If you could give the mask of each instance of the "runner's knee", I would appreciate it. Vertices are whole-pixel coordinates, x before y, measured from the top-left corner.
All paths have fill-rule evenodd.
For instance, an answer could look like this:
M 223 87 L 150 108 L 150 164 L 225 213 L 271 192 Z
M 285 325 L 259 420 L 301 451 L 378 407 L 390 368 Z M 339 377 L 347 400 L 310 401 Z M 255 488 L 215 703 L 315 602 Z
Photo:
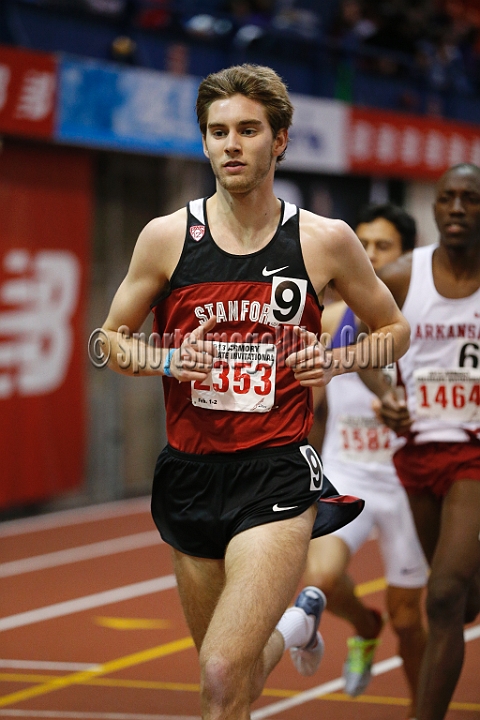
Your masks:
M 436 578 L 431 575 L 428 585 L 426 608 L 429 621 L 438 624 L 450 625 L 452 620 L 459 619 L 463 621 L 465 610 L 465 606 L 468 589 L 468 583 L 461 577 Z
M 422 617 L 420 603 L 405 602 L 396 606 L 394 610 L 389 608 L 389 616 L 392 627 L 397 635 L 402 635 L 417 631 L 422 628 Z
M 207 657 L 203 656 L 201 651 L 200 655 L 201 677 L 201 688 L 202 694 L 212 707 L 228 707 L 229 703 L 239 694 L 239 687 L 243 684 L 250 675 L 247 668 L 243 667 L 241 663 L 237 660 L 218 653 Z
M 307 559 L 306 569 L 304 575 L 304 584 L 321 588 L 327 597 L 333 593 L 337 586 L 348 564 L 349 558 L 349 551 L 345 543 L 340 539 L 332 535 L 315 539 L 311 541 Z

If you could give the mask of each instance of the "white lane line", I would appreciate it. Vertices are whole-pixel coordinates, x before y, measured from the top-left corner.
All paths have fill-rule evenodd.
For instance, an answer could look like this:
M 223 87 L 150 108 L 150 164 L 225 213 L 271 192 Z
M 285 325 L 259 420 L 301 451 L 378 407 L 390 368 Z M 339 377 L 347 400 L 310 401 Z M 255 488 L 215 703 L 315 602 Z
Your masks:
M 305 703 L 327 694 L 339 691 L 345 686 L 345 681 L 342 677 L 336 679 L 310 689 L 292 697 L 266 706 L 251 713 L 252 720 L 259 720 L 266 718 L 294 707 Z
M 345 681 L 342 677 L 337 679 L 327 682 L 291 697 L 286 699 L 266 706 L 252 712 L 251 717 L 252 720 L 260 720 L 267 718 L 325 695 L 341 690 L 345 685 Z M 392 657 L 374 664 L 372 667 L 372 675 L 379 675 L 390 671 L 402 665 L 402 659 L 398 656 L 392 656 Z M 480 624 L 465 630 L 464 635 L 466 642 L 480 637 Z
M 343 677 L 322 684 L 284 700 L 268 705 L 253 712 L 251 715 L 252 720 L 261 720 L 276 714 L 287 710 L 323 696 L 343 689 L 345 685 L 345 681 Z M 372 666 L 372 674 L 377 675 L 387 672 L 402 665 L 402 659 L 398 656 L 393 656 L 385 661 L 377 663 Z
M 124 713 L 80 712 L 37 710 L 16 710 L 0 709 L 0 716 L 4 717 L 21 718 L 43 718 L 55 720 L 68 720 L 72 719 L 85 720 L 202 720 L 199 716 L 172 715 L 134 714 Z
M 476 639 L 480 637 L 480 624 L 472 627 L 467 628 L 464 633 L 465 641 L 468 642 L 468 641 Z
M 10 577 L 38 570 L 42 570 L 76 562 L 102 557 L 162 543 L 158 531 L 153 530 L 80 546 L 8 562 L 0 564 L 0 578 Z
M 98 667 L 99 663 L 83 663 L 63 662 L 43 661 L 4 659 L 0 659 L 0 668 L 7 669 L 30 670 L 39 670 L 59 672 L 74 672 L 78 671 L 91 670 Z
M 0 526 L 0 537 L 13 536 L 89 522 L 142 513 L 150 513 L 150 496 L 146 497 L 122 500 L 79 508 L 59 511 L 45 514 L 45 515 L 2 522 Z
M 90 609 L 142 596 L 176 587 L 176 577 L 172 574 L 161 577 L 120 587 L 110 590 L 43 607 L 9 616 L 0 618 L 0 632 L 84 611 Z

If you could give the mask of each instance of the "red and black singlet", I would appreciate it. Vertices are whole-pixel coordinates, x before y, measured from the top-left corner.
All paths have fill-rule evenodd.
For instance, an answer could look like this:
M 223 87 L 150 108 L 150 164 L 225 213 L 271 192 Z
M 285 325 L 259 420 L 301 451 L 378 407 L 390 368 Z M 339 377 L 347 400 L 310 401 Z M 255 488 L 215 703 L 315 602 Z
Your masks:
M 173 378 L 163 377 L 166 408 L 168 442 L 173 448 L 190 453 L 229 453 L 241 450 L 279 446 L 304 440 L 309 433 L 313 420 L 311 392 L 296 381 L 291 369 L 285 366 L 284 359 L 299 346 L 292 326 L 299 325 L 315 333 L 321 333 L 321 307 L 306 270 L 300 244 L 298 207 L 282 201 L 281 218 L 274 237 L 259 251 L 246 255 L 233 255 L 221 249 L 212 238 L 206 214 L 206 198 L 188 203 L 186 235 L 182 254 L 166 291 L 154 305 L 154 330 L 162 336 L 162 344 L 167 347 L 179 347 L 184 336 L 213 315 L 218 317 L 213 333 L 218 354 L 211 374 L 203 382 L 179 383 Z

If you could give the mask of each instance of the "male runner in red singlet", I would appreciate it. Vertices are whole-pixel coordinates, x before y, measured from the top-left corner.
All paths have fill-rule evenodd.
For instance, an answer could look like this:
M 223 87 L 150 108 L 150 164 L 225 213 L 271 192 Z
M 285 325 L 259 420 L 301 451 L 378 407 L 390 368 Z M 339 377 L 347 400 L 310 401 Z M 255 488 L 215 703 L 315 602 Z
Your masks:
M 419 248 L 379 273 L 390 288 L 411 325 L 411 347 L 399 364 L 407 395 L 407 408 L 397 403 L 390 393 L 385 396 L 381 411 L 384 421 L 408 439 L 393 457 L 398 474 L 408 493 L 418 533 L 431 568 L 427 596 L 429 630 L 426 650 L 421 668 L 417 710 L 417 720 L 443 720 L 462 669 L 464 653 L 463 624 L 474 620 L 480 609 L 480 217 L 480 167 L 462 163 L 449 169 L 438 181 L 434 210 L 439 233 L 439 244 Z
M 159 455 L 154 479 L 152 513 L 162 537 L 171 545 L 181 601 L 199 655 L 201 670 L 201 703 L 203 720 L 248 720 L 250 703 L 259 696 L 266 678 L 287 647 L 306 647 L 315 652 L 321 601 L 317 591 L 307 589 L 298 607 L 286 609 L 301 579 L 310 538 L 347 523 L 361 511 L 362 501 L 339 495 L 323 474 L 321 461 L 306 440 L 312 421 L 311 386 L 326 384 L 333 375 L 356 370 L 377 343 L 371 334 L 346 351 L 327 359 L 317 337 L 321 329 L 321 299 L 329 281 L 373 332 L 391 337 L 396 358 L 408 348 L 408 326 L 386 287 L 378 280 L 357 237 L 344 222 L 322 218 L 277 199 L 272 192 L 275 166 L 286 150 L 293 109 L 283 82 L 271 68 L 243 65 L 213 74 L 201 82 L 197 100 L 197 114 L 206 153 L 216 178 L 216 192 L 211 198 L 190 202 L 187 208 L 151 221 L 140 234 L 126 277 L 117 292 L 104 327 L 111 344 L 111 368 L 132 375 L 135 365 L 142 375 L 163 375 L 167 418 L 168 447 Z M 129 333 L 138 330 L 152 308 L 164 344 L 160 353 L 150 343 L 142 347 Z M 390 360 L 384 357 L 374 363 L 381 365 Z

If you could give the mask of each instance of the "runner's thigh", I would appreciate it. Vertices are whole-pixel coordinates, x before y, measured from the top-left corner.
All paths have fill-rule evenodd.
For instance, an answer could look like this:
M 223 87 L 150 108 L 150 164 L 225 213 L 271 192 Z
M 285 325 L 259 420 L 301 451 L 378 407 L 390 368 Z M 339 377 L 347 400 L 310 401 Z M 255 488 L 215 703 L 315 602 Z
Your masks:
M 291 600 L 296 590 L 305 566 L 306 556 L 316 509 L 312 507 L 301 515 L 293 518 L 256 526 L 236 535 L 229 544 L 225 559 L 225 588 L 220 596 L 201 651 L 219 653 L 240 658 L 247 664 L 255 663 L 281 616 Z
M 480 544 L 479 540 L 480 520 L 480 482 L 475 480 L 461 480 L 453 483 L 443 502 L 440 534 L 432 564 L 432 575 L 440 576 L 444 575 L 458 577 L 467 580 L 473 577 L 480 567 Z

